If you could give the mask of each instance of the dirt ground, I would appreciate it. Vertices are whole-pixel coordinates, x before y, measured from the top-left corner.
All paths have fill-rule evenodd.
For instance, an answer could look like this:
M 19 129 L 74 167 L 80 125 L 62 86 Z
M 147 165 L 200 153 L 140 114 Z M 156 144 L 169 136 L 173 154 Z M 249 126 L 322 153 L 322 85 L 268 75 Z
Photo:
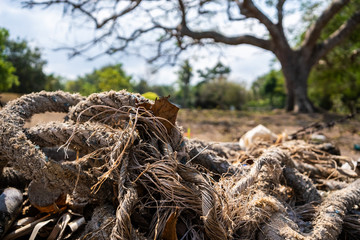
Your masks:
M 292 114 L 281 111 L 276 111 L 264 113 L 245 112 L 239 111 L 205 110 L 194 110 L 180 109 L 178 116 L 178 124 L 183 127 L 185 136 L 192 138 L 201 139 L 211 141 L 221 141 L 225 142 L 232 141 L 239 141 L 242 135 L 259 124 L 264 125 L 276 134 L 280 134 L 284 133 L 291 134 L 295 132 L 303 127 L 316 122 L 327 122 L 342 118 L 344 115 L 326 114 L 314 114 L 310 115 L 304 114 Z M 336 124 L 333 128 L 321 130 L 320 133 L 326 136 L 328 140 L 339 147 L 342 155 L 349 156 L 356 160 L 360 159 L 360 151 L 354 150 L 354 144 L 360 144 L 360 116 L 340 124 Z M 26 127 L 30 127 L 40 123 L 51 121 L 63 120 L 64 114 L 60 113 L 47 113 L 37 115 L 32 118 L 30 122 L 26 124 Z
M 235 111 L 207 110 L 180 110 L 178 118 L 179 125 L 183 126 L 187 136 L 187 132 L 190 128 L 190 137 L 212 141 L 238 141 L 243 134 L 259 124 L 264 125 L 276 134 L 280 134 L 284 133 L 291 134 L 304 127 L 316 122 L 327 122 L 336 120 L 344 117 L 343 115 L 329 114 L 293 114 L 278 110 L 271 112 L 263 113 L 259 113 Z M 354 119 L 348 120 L 341 124 L 336 124 L 333 128 L 321 130 L 320 133 L 326 136 L 328 140 L 339 147 L 342 155 L 350 156 L 356 160 L 360 158 L 360 151 L 354 150 L 354 144 L 360 144 L 360 115 Z

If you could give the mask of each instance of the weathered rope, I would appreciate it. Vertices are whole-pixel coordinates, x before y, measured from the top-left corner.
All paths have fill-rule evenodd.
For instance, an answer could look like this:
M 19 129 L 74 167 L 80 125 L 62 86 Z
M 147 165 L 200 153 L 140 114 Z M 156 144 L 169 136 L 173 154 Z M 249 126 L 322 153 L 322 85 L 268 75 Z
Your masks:
M 125 114 L 121 114 L 117 115 L 118 119 L 114 119 L 112 114 L 112 119 L 106 119 L 106 115 L 104 113 L 108 115 L 119 110 L 127 112 L 129 108 L 135 108 L 144 103 L 151 103 L 151 101 L 145 98 L 138 94 L 130 93 L 124 90 L 118 92 L 114 91 L 105 92 L 101 93 L 96 93 L 92 94 L 86 99 L 80 102 L 75 106 L 71 108 L 68 115 L 70 119 L 76 122 L 84 122 L 89 120 L 100 121 L 98 120 L 104 121 L 105 119 L 107 123 L 118 124 L 120 120 L 125 120 L 129 117 Z
M 257 159 L 246 176 L 242 178 L 239 182 L 235 184 L 231 191 L 230 195 L 233 196 L 241 193 L 255 182 L 263 166 L 266 165 L 272 166 L 275 168 L 280 168 L 280 164 L 285 156 L 283 152 L 280 149 L 276 148 L 270 148 L 270 149 L 264 152 L 259 159 Z
M 29 140 L 41 147 L 60 146 L 64 145 L 68 142 L 70 148 L 77 150 L 83 153 L 89 153 L 101 148 L 113 146 L 120 137 L 123 130 L 114 129 L 110 127 L 99 124 L 86 122 L 85 123 L 76 125 L 69 123 L 50 122 L 50 123 L 43 125 L 39 125 L 31 128 L 26 132 Z
M 272 216 L 268 224 L 264 225 L 262 233 L 263 232 L 266 238 L 275 240 L 279 239 L 318 240 L 336 240 L 341 232 L 343 222 L 346 212 L 350 210 L 354 205 L 360 202 L 360 179 L 358 179 L 345 188 L 334 192 L 325 199 L 318 208 L 315 220 L 313 223 L 314 228 L 311 234 L 304 234 L 300 233 L 296 226 L 284 213 L 280 212 L 277 213 Z
M 80 101 L 82 97 L 76 94 L 70 94 L 59 91 L 55 92 L 43 92 L 26 95 L 16 100 L 9 102 L 0 112 L 0 152 L 8 157 L 8 159 L 12 159 L 12 165 L 21 171 L 24 176 L 29 179 L 45 180 L 46 181 L 57 185 L 61 188 L 66 188 L 67 183 L 66 183 L 61 179 L 48 179 L 52 174 L 45 166 L 53 163 L 47 160 L 45 155 L 31 142 L 29 141 L 24 133 L 22 128 L 26 120 L 30 118 L 33 114 L 47 112 L 47 111 L 66 112 L 68 111 L 69 107 L 74 105 Z

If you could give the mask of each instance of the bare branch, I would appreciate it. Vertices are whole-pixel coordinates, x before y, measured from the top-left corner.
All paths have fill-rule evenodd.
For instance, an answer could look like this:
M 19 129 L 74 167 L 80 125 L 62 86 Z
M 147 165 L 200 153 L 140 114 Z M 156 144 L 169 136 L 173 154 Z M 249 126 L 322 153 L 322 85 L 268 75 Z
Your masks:
M 349 3 L 350 0 L 334 0 L 330 6 L 325 10 L 323 12 L 312 26 L 308 29 L 306 33 L 304 42 L 303 42 L 302 46 L 308 48 L 313 48 L 315 45 L 321 34 L 322 29 L 326 26 L 328 22 L 332 19 L 334 15 L 340 11 L 345 5 Z
M 283 26 L 283 6 L 286 0 L 278 0 L 278 2 L 276 6 L 277 10 L 278 22 L 277 24 L 282 30 Z
M 347 20 L 344 24 L 340 26 L 338 30 L 337 30 L 327 39 L 323 42 L 317 45 L 318 46 L 316 49 L 314 59 L 315 63 L 321 58 L 324 56 L 331 50 L 336 46 L 343 40 L 360 25 L 360 11 L 357 11 L 357 12 L 353 14 L 351 18 Z
M 213 31 L 205 31 L 199 32 L 190 30 L 187 25 L 186 18 L 186 9 L 184 4 L 182 0 L 178 0 L 181 13 L 181 23 L 177 29 L 181 36 L 186 36 L 190 37 L 195 40 L 207 39 L 211 39 L 215 42 L 218 42 L 230 45 L 248 44 L 262 48 L 266 50 L 273 51 L 271 41 L 258 38 L 254 36 L 248 35 L 242 35 L 233 37 L 229 37 L 217 32 Z
M 97 28 L 101 28 L 103 26 L 108 22 L 110 21 L 114 21 L 118 18 L 121 17 L 126 14 L 130 12 L 136 8 L 137 7 L 138 7 L 142 0 L 134 0 L 136 1 L 131 1 L 129 5 L 124 9 L 120 12 L 116 14 L 114 14 L 108 18 L 104 19 L 102 22 L 97 24 L 96 26 Z
M 208 31 L 198 32 L 192 31 L 186 26 L 181 26 L 180 32 L 182 36 L 187 36 L 197 40 L 206 39 L 211 39 L 215 41 L 213 42 L 218 42 L 223 43 L 228 45 L 232 45 L 247 44 L 255 46 L 262 48 L 266 50 L 273 51 L 271 41 L 258 38 L 254 36 L 248 35 L 244 35 L 232 37 L 228 37 L 221 34 L 217 32 L 212 31 Z
M 278 27 L 263 13 L 260 10 L 253 2 L 252 0 L 243 0 L 241 3 L 239 0 L 235 0 L 240 10 L 241 14 L 248 18 L 254 18 L 258 20 L 266 27 L 269 32 L 271 36 L 275 41 L 279 40 L 282 36 L 280 31 Z
M 72 8 L 71 12 L 79 11 L 91 19 L 94 23 L 96 27 L 96 29 L 100 29 L 101 28 L 109 22 L 111 21 L 115 21 L 119 18 L 134 10 L 137 6 L 138 7 L 142 0 L 138 0 L 130 1 L 129 5 L 121 10 L 120 12 L 112 14 L 112 15 L 106 18 L 100 22 L 98 20 L 93 14 L 94 11 L 98 2 L 96 1 L 87 1 L 80 3 L 74 2 L 70 0 L 55 0 L 38 2 L 36 1 L 31 0 L 23 3 L 24 7 L 32 8 L 33 6 L 38 5 L 42 5 L 46 7 L 48 7 L 54 4 L 64 4 L 64 6 L 71 6 Z M 92 9 L 88 10 L 87 11 L 86 6 L 89 2 L 94 4 Z M 117 0 L 116 4 L 120 3 Z M 116 9 L 116 6 L 114 6 L 113 9 Z M 96 10 L 100 10 L 102 8 L 100 8 Z
M 179 6 L 179 8 L 181 12 L 181 23 L 182 25 L 186 25 L 186 9 L 183 1 L 182 0 L 178 0 Z

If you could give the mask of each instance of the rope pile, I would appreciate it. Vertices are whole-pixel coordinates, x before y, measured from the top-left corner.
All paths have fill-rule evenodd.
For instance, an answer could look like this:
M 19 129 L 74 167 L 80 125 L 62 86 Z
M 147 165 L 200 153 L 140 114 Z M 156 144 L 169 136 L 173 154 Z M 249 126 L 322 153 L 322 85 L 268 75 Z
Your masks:
M 127 91 L 97 93 L 85 98 L 79 95 L 59 91 L 33 93 L 8 103 L 0 112 L 0 171 L 7 166 L 16 170 L 28 181 L 27 195 L 32 206 L 39 209 L 41 217 L 47 216 L 57 224 L 66 214 L 83 216 L 87 224 L 71 235 L 71 239 L 322 239 L 330 240 L 360 235 L 360 214 L 355 214 L 360 200 L 360 183 L 356 172 L 342 171 L 338 166 L 346 162 L 351 164 L 351 160 L 345 157 L 332 155 L 305 143 L 300 144 L 300 140 L 285 142 L 280 144 L 260 143 L 245 153 L 232 144 L 222 145 L 185 139 L 181 128 L 176 123 L 177 108 L 164 97 L 154 102 Z M 49 111 L 66 113 L 65 122 L 52 122 L 25 129 L 24 124 L 32 115 Z M 60 160 L 54 160 L 46 153 L 49 148 L 75 156 Z M 324 183 L 331 179 L 337 179 L 336 192 Z M 14 239 L 16 229 L 4 239 Z M 63 235 L 59 233 L 57 237 L 61 239 Z

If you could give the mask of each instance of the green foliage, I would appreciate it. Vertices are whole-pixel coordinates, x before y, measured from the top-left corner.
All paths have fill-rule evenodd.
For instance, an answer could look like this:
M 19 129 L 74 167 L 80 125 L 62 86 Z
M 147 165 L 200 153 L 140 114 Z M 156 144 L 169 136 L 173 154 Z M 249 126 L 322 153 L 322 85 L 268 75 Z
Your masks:
M 311 73 L 309 80 L 309 96 L 317 105 L 326 110 L 344 111 L 345 110 L 355 113 L 357 105 L 359 105 L 360 87 L 360 25 L 342 44 L 336 47 L 323 58 Z M 352 1 L 352 5 L 346 7 L 337 15 L 331 21 L 327 26 L 322 33 L 322 38 L 324 39 L 329 36 L 332 32 L 338 28 L 343 21 L 347 19 L 353 14 L 355 10 L 360 8 L 360 0 Z
M 87 74 L 83 77 L 79 77 L 76 81 L 68 81 L 65 86 L 65 90 L 73 92 L 78 92 L 84 95 L 88 95 L 95 92 L 99 92 L 113 90 L 117 91 L 119 90 L 126 89 L 130 91 L 132 90 L 132 86 L 130 82 L 131 76 L 126 75 L 125 71 L 122 68 L 122 64 L 117 64 L 113 65 L 107 65 L 97 70 L 95 70 L 91 73 Z
M 150 87 L 145 79 L 141 79 L 138 83 L 134 84 L 133 87 L 134 92 L 142 94 L 148 92 L 149 92 L 151 87 Z
M 191 103 L 190 88 L 190 82 L 193 75 L 192 70 L 192 68 L 189 62 L 189 60 L 186 60 L 181 64 L 180 69 L 177 73 L 178 75 L 178 82 L 180 86 L 180 91 L 179 95 L 181 95 L 182 101 L 182 106 L 185 108 L 189 107 Z
M 230 74 L 231 70 L 229 67 L 224 65 L 219 61 L 215 66 L 211 68 L 207 68 L 204 70 L 198 70 L 199 77 L 203 80 L 200 83 L 200 84 L 211 81 L 211 80 L 218 79 L 218 80 L 227 79 L 228 75 Z
M 231 69 L 223 64 L 219 61 L 214 67 L 210 68 L 205 68 L 205 70 L 199 70 L 197 71 L 201 80 L 194 88 L 193 90 L 195 97 L 195 107 L 210 108 L 216 107 L 219 108 L 228 109 L 232 105 L 238 108 L 237 104 L 230 104 L 223 103 L 225 96 L 222 96 L 223 93 L 229 91 L 229 89 L 224 89 L 224 91 L 218 91 L 215 87 L 223 87 L 228 88 L 229 84 L 234 84 L 227 82 L 228 76 L 231 71 Z M 236 87 L 237 91 L 243 91 Z M 223 102 L 217 103 L 215 102 L 219 100 Z M 237 94 L 232 94 L 233 97 Z M 216 91 L 213 93 L 210 91 Z M 205 88 L 209 87 L 209 89 Z
M 6 60 L 6 57 L 4 53 L 5 51 L 6 43 L 8 40 L 9 34 L 7 30 L 3 28 L 0 28 L 0 91 L 6 91 L 12 87 L 13 86 L 19 85 L 19 83 L 18 79 L 16 75 L 14 75 L 16 69 L 15 68 L 12 64 L 12 63 Z
M 197 106 L 203 108 L 210 109 L 212 108 L 229 109 L 233 107 L 236 109 L 241 109 L 246 100 L 246 91 L 244 87 L 239 84 L 231 82 L 225 81 L 210 81 L 210 82 L 202 84 L 199 88 L 197 99 Z
M 54 75 L 55 74 L 51 74 L 47 76 L 47 79 L 44 88 L 44 90 L 49 91 L 53 91 L 60 90 L 64 89 L 64 84 L 62 83 L 66 80 L 63 77 Z
M 154 92 L 160 96 L 167 96 L 171 95 L 172 96 L 174 94 L 175 90 L 173 86 L 169 85 L 155 85 L 150 87 L 150 91 Z
M 153 101 L 157 98 L 159 98 L 159 97 L 156 93 L 152 92 L 147 92 L 143 94 L 142 95 L 142 96 L 150 100 L 154 100 Z
M 181 86 L 188 86 L 190 83 L 191 77 L 193 76 L 192 69 L 191 64 L 190 66 L 189 60 L 185 60 L 183 63 L 182 65 L 181 63 L 180 70 L 177 72 L 178 76 L 178 82 L 179 82 Z
M 255 81 L 253 83 L 251 88 L 252 94 L 252 107 L 255 107 L 257 101 L 260 107 L 265 107 L 267 104 L 271 108 L 282 108 L 285 106 L 286 96 L 284 85 L 285 80 L 283 75 L 281 71 L 271 70 L 270 72 L 260 77 Z
M 156 94 L 158 95 L 156 96 L 167 96 L 171 95 L 171 100 L 173 101 L 175 97 L 175 90 L 173 86 L 169 85 L 149 85 L 146 80 L 142 79 L 136 84 L 133 84 L 133 90 L 138 93 L 143 94 L 147 92 L 152 92 Z M 179 103 L 180 103 L 180 101 L 176 102 Z
M 33 48 L 29 47 L 27 41 L 18 39 L 15 41 L 9 40 L 6 42 L 6 46 L 5 53 L 7 61 L 11 62 L 16 69 L 15 74 L 17 76 L 20 83 L 18 86 L 13 86 L 10 90 L 11 92 L 22 93 L 27 93 L 39 91 L 45 89 L 45 85 L 47 80 L 47 75 L 43 72 L 43 68 L 47 62 L 41 58 L 41 53 L 39 48 Z

